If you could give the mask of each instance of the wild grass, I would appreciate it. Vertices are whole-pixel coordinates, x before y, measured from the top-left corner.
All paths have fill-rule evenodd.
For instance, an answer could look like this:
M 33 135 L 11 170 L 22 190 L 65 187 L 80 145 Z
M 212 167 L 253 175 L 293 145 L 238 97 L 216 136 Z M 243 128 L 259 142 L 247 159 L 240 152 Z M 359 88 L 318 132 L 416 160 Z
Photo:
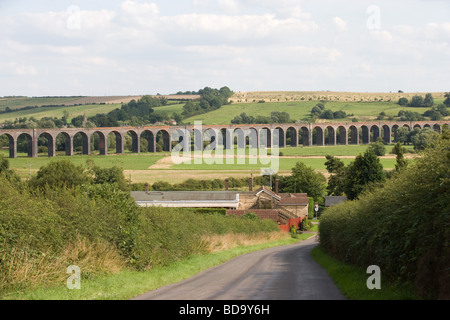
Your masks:
M 381 289 L 368 289 L 366 283 L 371 274 L 367 274 L 366 269 L 347 264 L 344 263 L 333 258 L 329 255 L 319 246 L 314 248 L 311 254 L 315 261 L 319 263 L 328 273 L 343 294 L 350 300 L 413 300 L 418 299 L 414 294 L 412 289 L 407 286 L 400 286 L 390 283 L 383 278 L 383 274 L 381 274 Z
M 277 246 L 293 244 L 300 241 L 292 238 L 285 233 L 278 240 L 272 241 L 270 240 L 248 246 L 233 246 L 233 248 L 192 256 L 188 258 L 174 262 L 168 265 L 160 266 L 144 271 L 137 271 L 125 268 L 116 273 L 103 274 L 93 277 L 86 278 L 81 273 L 80 290 L 69 290 L 66 286 L 66 280 L 69 275 L 59 284 L 50 286 L 44 286 L 10 292 L 0 298 L 11 300 L 124 300 L 133 298 L 148 291 L 167 285 L 178 282 L 193 276 L 202 271 L 225 262 L 240 255 Z
M 0 268 L 0 288 L 5 287 L 13 288 L 14 291 L 34 287 L 61 282 L 64 282 L 68 277 L 66 272 L 68 267 L 72 262 L 82 269 L 84 277 L 88 277 L 95 274 L 115 274 L 124 268 L 126 264 L 125 259 L 119 254 L 118 250 L 106 242 L 98 241 L 93 241 L 83 238 L 78 238 L 67 244 L 61 252 L 57 255 L 52 252 L 37 252 L 30 248 L 19 243 L 8 253 L 0 247 L 0 256 L 2 259 L 2 268 Z

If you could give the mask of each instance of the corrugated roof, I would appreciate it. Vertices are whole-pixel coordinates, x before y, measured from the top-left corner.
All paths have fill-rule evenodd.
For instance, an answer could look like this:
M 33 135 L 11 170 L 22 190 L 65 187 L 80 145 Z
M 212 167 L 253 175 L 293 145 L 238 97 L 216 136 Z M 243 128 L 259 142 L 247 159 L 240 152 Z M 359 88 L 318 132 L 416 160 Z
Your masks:
M 168 192 L 160 191 L 152 191 L 148 192 L 142 191 L 132 191 L 131 196 L 137 201 L 232 201 L 236 200 L 237 192 L 231 191 L 166 191 Z
M 305 197 L 286 197 L 282 198 L 279 202 L 279 205 L 307 205 L 309 204 L 309 200 L 308 197 L 304 196 Z

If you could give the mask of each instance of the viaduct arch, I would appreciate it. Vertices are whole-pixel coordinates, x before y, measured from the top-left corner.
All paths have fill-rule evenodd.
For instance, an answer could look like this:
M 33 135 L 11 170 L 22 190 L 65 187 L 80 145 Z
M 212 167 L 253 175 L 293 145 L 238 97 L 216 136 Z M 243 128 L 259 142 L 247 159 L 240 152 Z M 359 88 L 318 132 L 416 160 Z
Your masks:
M 56 156 L 56 143 L 58 139 L 64 142 L 63 146 L 66 156 L 72 156 L 74 152 L 74 140 L 78 141 L 80 151 L 85 155 L 91 154 L 92 145 L 95 139 L 100 155 L 108 155 L 108 144 L 111 138 L 115 143 L 115 154 L 124 154 L 126 140 L 131 143 L 130 151 L 134 153 L 164 151 L 168 152 L 172 150 L 173 141 L 183 146 L 184 150 L 203 150 L 206 141 L 211 147 L 222 146 L 228 150 L 233 145 L 243 148 L 247 145 L 253 148 L 267 148 L 276 147 L 283 148 L 288 145 L 295 147 L 300 145 L 307 146 L 343 145 L 352 144 L 368 144 L 375 141 L 380 137 L 388 144 L 397 141 L 396 131 L 402 127 L 406 127 L 410 130 L 427 127 L 437 132 L 442 133 L 444 127 L 450 125 L 450 120 L 445 121 L 371 122 L 345 123 L 312 123 L 274 124 L 224 125 L 151 126 L 147 127 L 84 128 L 30 129 L 0 129 L 0 136 L 6 136 L 9 143 L 9 158 L 16 158 L 18 143 L 26 144 L 27 153 L 29 157 L 38 157 L 38 142 L 44 140 L 47 145 L 47 153 L 50 158 Z M 146 150 L 141 150 L 141 141 L 145 141 Z M 157 145 L 162 146 L 160 151 Z

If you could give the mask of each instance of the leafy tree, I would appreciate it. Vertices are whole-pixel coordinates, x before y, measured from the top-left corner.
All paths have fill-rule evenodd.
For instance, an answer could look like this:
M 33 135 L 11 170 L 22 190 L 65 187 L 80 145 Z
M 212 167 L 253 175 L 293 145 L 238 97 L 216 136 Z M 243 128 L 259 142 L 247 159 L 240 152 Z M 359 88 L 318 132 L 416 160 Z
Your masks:
M 424 99 L 423 97 L 419 95 L 414 95 L 416 96 L 413 96 L 409 105 L 411 107 L 423 107 L 424 105 Z
M 294 192 L 294 187 L 296 192 L 307 193 L 309 197 L 313 198 L 317 201 L 321 200 L 324 197 L 326 189 L 325 184 L 326 180 L 323 174 L 317 172 L 312 168 L 307 166 L 302 162 L 297 162 L 294 168 L 292 168 L 292 173 L 283 182 L 283 187 L 280 180 L 280 189 L 284 192 Z
M 383 140 L 380 138 L 378 138 L 376 142 L 371 143 L 369 146 L 369 148 L 373 150 L 374 153 L 378 156 L 384 156 L 386 152 L 386 149 Z
M 317 105 L 313 107 L 311 111 L 312 116 L 313 115 L 315 115 L 319 116 L 321 114 L 322 110 L 319 106 L 317 106 Z
M 408 163 L 408 162 L 404 157 L 404 148 L 402 147 L 400 142 L 397 142 L 394 147 L 392 151 L 395 155 L 396 153 L 396 159 L 395 170 L 398 172 L 406 168 Z
M 348 165 L 344 184 L 344 190 L 349 200 L 355 200 L 370 184 L 381 183 L 385 181 L 385 177 L 382 164 L 372 149 L 368 148 L 363 155 L 358 155 L 353 162 Z
M 50 189 L 56 189 L 65 187 L 70 188 L 92 182 L 85 170 L 84 166 L 76 166 L 72 161 L 64 159 L 66 160 L 53 161 L 39 169 L 37 176 L 34 176 L 30 181 L 30 185 L 37 188 L 43 188 L 47 187 Z
M 434 104 L 434 99 L 431 93 L 427 93 L 424 100 L 423 106 L 426 107 L 432 107 Z
M 128 187 L 127 181 L 124 176 L 123 169 L 117 166 L 114 166 L 110 168 L 102 168 L 94 164 L 93 160 L 87 160 L 87 164 L 88 170 L 92 176 L 92 182 L 95 184 L 115 184 L 121 190 L 125 191 L 129 190 L 129 185 Z
M 334 119 L 334 114 L 332 110 L 326 109 L 328 110 L 324 110 L 320 115 L 320 118 L 325 119 Z
M 448 107 L 450 107 L 450 92 L 446 92 L 448 93 L 445 93 L 444 97 L 447 98 L 444 100 L 444 104 Z
M 440 104 L 436 107 L 436 111 L 437 111 L 443 115 L 441 116 L 447 117 L 445 116 L 449 116 L 450 114 L 448 110 L 446 105 L 444 104 Z
M 415 130 L 414 129 L 415 133 L 411 139 L 412 142 L 415 150 L 423 150 L 431 146 L 438 140 L 439 136 L 439 134 L 429 128 L 425 128 L 423 129 Z
M 341 196 L 344 192 L 344 186 L 345 176 L 346 172 L 344 163 L 339 159 L 333 156 L 327 155 L 326 157 L 327 161 L 325 163 L 327 170 L 331 174 L 328 180 L 327 191 L 327 195 Z
M 342 119 L 347 117 L 347 115 L 345 111 L 340 110 L 335 112 L 334 111 L 333 115 L 335 119 Z
M 408 103 L 409 102 L 407 98 L 402 97 L 402 98 L 399 99 L 398 104 L 404 106 L 406 106 Z

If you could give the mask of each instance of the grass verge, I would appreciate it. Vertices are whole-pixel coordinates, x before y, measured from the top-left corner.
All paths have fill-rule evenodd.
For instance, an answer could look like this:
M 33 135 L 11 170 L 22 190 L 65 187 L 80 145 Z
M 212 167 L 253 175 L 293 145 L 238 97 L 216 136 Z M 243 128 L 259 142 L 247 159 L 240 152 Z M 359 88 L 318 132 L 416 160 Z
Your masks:
M 184 280 L 195 275 L 202 271 L 223 263 L 240 255 L 273 247 L 292 244 L 296 243 L 312 235 L 306 234 L 296 239 L 288 237 L 284 239 L 251 246 L 242 246 L 223 251 L 200 255 L 193 256 L 187 259 L 181 260 L 164 267 L 159 267 L 146 271 L 141 271 L 123 270 L 115 274 L 110 274 L 84 279 L 81 273 L 81 289 L 77 290 L 69 290 L 65 283 L 59 286 L 43 287 L 17 292 L 6 294 L 1 298 L 5 300 L 127 300 L 154 289 Z
M 393 284 L 383 280 L 383 275 L 381 270 L 381 289 L 368 290 L 366 283 L 371 274 L 369 274 L 362 268 L 346 264 L 335 259 L 328 255 L 319 245 L 313 249 L 311 254 L 314 260 L 320 264 L 328 273 L 341 291 L 348 299 L 353 300 L 420 300 L 412 293 L 412 289 L 407 285 L 401 286 Z

